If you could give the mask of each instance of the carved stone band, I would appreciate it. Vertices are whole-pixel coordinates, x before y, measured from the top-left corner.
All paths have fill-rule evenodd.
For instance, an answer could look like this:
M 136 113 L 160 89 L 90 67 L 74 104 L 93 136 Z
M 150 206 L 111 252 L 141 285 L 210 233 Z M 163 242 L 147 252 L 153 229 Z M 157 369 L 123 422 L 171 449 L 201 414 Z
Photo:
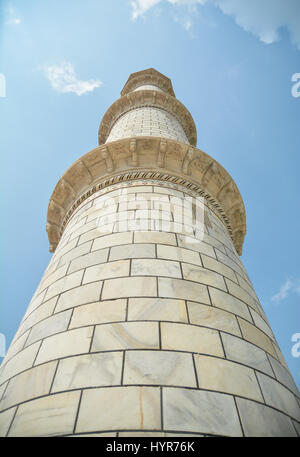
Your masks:
M 47 218 L 47 228 L 51 253 L 55 250 L 68 219 L 81 202 L 95 191 L 121 181 L 137 179 L 154 179 L 176 183 L 205 197 L 222 219 L 232 238 L 237 252 L 241 255 L 243 242 L 246 231 L 246 219 L 245 210 L 242 198 L 236 185 L 231 177 L 221 165 L 203 151 L 181 142 L 153 137 L 136 137 L 105 144 L 105 150 L 102 145 L 90 151 L 73 163 L 58 182 L 54 190 L 49 203 Z

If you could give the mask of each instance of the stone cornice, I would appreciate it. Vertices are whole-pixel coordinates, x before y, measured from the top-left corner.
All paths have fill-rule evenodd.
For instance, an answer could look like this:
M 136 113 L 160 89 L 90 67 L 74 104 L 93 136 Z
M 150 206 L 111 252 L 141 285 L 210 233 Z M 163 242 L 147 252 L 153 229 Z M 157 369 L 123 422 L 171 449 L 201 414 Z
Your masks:
M 127 112 L 136 108 L 148 106 L 159 108 L 171 113 L 180 122 L 191 145 L 195 146 L 197 141 L 197 134 L 194 121 L 191 115 L 185 106 L 174 97 L 163 92 L 151 90 L 140 90 L 123 96 L 111 105 L 104 115 L 99 128 L 98 137 L 98 141 L 99 145 L 104 144 L 106 141 L 113 126 L 120 116 Z
M 170 95 L 175 97 L 173 89 L 171 80 L 164 75 L 160 73 L 154 69 L 148 69 L 135 73 L 131 74 L 122 91 L 121 94 L 123 96 L 133 91 L 138 87 L 142 85 L 149 84 L 155 85 Z
M 78 205 L 93 193 L 100 189 L 116 183 L 138 179 L 154 179 L 176 183 L 205 197 L 214 208 L 227 227 L 237 251 L 241 255 L 243 242 L 246 231 L 246 221 L 245 210 L 242 198 L 232 178 L 221 165 L 203 151 L 181 142 L 154 137 L 137 137 L 115 141 L 95 148 L 73 163 L 58 182 L 54 190 L 49 203 L 46 227 L 49 239 L 51 253 L 55 250 L 67 222 Z

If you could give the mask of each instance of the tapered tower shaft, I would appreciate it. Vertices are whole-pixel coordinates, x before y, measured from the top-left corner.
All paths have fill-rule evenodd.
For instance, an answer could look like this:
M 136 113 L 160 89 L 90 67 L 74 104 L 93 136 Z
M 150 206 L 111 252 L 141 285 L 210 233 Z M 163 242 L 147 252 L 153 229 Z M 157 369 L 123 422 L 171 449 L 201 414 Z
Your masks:
M 27 310 L 1 367 L 0 376 L 0 435 L 7 436 L 193 436 L 210 435 L 233 436 L 296 436 L 300 429 L 299 394 L 240 258 L 246 227 L 245 211 L 241 196 L 233 180 L 222 166 L 196 146 L 196 130 L 191 114 L 175 97 L 170 80 L 155 70 L 149 69 L 131 75 L 118 99 L 105 114 L 99 128 L 99 146 L 78 159 L 57 183 L 49 203 L 47 225 L 52 259 Z

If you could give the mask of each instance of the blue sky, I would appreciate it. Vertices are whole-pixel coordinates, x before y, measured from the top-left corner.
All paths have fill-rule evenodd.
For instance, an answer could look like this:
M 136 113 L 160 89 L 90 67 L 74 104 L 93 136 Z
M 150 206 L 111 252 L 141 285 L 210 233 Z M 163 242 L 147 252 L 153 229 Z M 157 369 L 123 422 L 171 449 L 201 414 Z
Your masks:
M 171 78 L 177 98 L 184 103 L 194 117 L 198 134 L 198 147 L 212 156 L 223 165 L 236 181 L 245 202 L 247 218 L 247 231 L 242 259 L 264 308 L 279 344 L 297 383 L 300 388 L 300 357 L 292 357 L 292 335 L 300 333 L 300 284 L 299 251 L 300 216 L 299 208 L 300 92 L 297 82 L 300 77 L 300 0 L 120 0 L 21 0 L 10 1 L 2 0 L 0 12 L 0 72 L 6 79 L 6 96 L 0 98 L 1 194 L 1 276 L 0 333 L 4 334 L 8 346 L 51 257 L 45 227 L 48 202 L 57 180 L 76 159 L 97 145 L 97 132 L 100 121 L 107 108 L 117 99 L 130 73 L 153 67 Z

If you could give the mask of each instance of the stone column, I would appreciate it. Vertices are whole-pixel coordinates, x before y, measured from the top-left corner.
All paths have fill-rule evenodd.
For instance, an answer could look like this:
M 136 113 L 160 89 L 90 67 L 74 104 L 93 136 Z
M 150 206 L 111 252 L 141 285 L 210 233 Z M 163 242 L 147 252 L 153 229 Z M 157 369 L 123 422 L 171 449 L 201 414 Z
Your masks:
M 131 75 L 119 99 L 105 114 L 99 130 L 99 145 L 72 165 L 59 181 L 50 200 L 47 227 L 53 257 L 28 308 L 1 367 L 0 376 L 0 434 L 4 436 L 171 436 L 297 436 L 300 432 L 299 392 L 290 374 L 255 292 L 239 257 L 246 229 L 244 206 L 238 190 L 230 175 L 212 158 L 195 147 L 196 133 L 190 113 L 175 99 L 170 79 L 151 69 Z

